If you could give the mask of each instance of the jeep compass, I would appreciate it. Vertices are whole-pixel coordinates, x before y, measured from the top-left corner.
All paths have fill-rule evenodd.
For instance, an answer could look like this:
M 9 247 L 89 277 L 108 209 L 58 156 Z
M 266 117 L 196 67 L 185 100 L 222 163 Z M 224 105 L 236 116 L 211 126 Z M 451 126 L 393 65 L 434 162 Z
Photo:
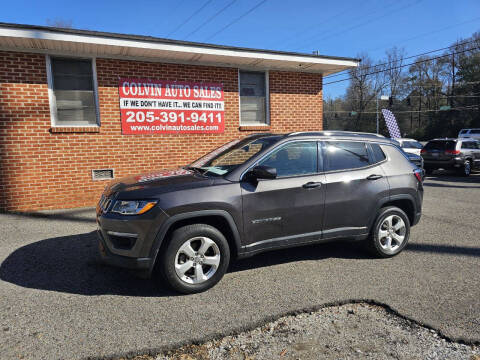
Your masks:
M 411 227 L 420 220 L 423 195 L 422 170 L 412 163 L 396 142 L 374 134 L 325 131 L 282 134 L 256 134 L 232 141 L 189 165 L 178 169 L 152 172 L 117 180 L 106 187 L 97 208 L 97 216 L 100 254 L 107 263 L 140 271 L 147 275 L 153 275 L 180 293 L 193 293 L 206 290 L 221 280 L 232 260 L 276 249 L 344 239 L 362 241 L 369 250 L 379 257 L 391 257 L 401 252 L 408 243 Z

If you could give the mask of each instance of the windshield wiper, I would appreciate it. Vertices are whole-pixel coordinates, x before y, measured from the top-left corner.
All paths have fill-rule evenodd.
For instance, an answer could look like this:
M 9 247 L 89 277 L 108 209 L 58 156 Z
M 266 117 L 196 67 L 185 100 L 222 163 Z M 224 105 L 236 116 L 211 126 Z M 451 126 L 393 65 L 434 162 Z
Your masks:
M 186 166 L 185 168 L 184 166 L 184 169 L 189 170 L 191 170 L 203 176 L 207 176 L 205 175 L 206 171 L 204 169 L 197 167 L 190 166 Z

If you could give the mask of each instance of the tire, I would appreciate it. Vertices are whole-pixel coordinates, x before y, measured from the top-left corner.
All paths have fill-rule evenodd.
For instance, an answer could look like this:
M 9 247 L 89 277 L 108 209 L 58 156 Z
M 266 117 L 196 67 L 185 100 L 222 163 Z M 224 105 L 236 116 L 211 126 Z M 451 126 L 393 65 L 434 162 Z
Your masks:
M 404 211 L 397 207 L 393 206 L 389 206 L 381 209 L 380 210 L 369 237 L 367 240 L 367 247 L 370 252 L 377 257 L 385 258 L 392 257 L 399 254 L 405 247 L 409 241 L 410 231 L 410 222 Z M 388 229 L 389 218 L 391 227 Z M 402 226 L 397 229 L 395 227 L 397 226 Z
M 219 230 L 212 226 L 204 224 L 194 224 L 181 227 L 175 230 L 167 241 L 167 245 L 157 259 L 158 263 L 157 269 L 161 278 L 165 282 L 175 291 L 185 294 L 190 294 L 202 292 L 212 287 L 220 281 L 224 275 L 228 267 L 230 259 L 230 251 L 228 243 L 224 236 Z
M 460 175 L 466 177 L 470 176 L 472 169 L 472 164 L 471 160 L 466 160 L 463 165 L 459 170 Z

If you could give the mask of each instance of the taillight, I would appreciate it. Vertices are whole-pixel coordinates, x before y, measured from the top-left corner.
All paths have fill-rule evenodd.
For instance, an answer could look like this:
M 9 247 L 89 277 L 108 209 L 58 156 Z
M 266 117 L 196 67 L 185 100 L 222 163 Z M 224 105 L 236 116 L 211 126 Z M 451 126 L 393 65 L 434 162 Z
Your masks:
M 422 149 L 420 153 L 423 154 L 427 152 L 427 150 L 426 149 Z
M 460 154 L 460 150 L 447 150 L 446 149 L 445 154 L 450 155 L 456 155 Z
M 423 181 L 423 171 L 420 169 L 415 169 L 414 172 L 414 174 L 418 181 L 421 182 Z

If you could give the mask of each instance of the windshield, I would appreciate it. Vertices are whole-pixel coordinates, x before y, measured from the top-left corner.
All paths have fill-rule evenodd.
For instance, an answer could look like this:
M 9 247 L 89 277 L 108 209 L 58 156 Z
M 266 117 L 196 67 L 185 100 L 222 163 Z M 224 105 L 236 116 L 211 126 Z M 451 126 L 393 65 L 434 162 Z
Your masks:
M 402 148 L 406 148 L 421 149 L 423 148 L 423 145 L 420 143 L 416 141 L 403 141 L 402 146 Z
M 254 138 L 250 137 L 240 140 L 235 140 L 228 143 L 190 164 L 187 168 L 197 169 L 202 171 L 204 175 L 215 176 L 222 176 L 232 171 L 249 160 L 259 152 L 269 147 L 280 139 L 282 136 L 269 136 L 267 137 Z

